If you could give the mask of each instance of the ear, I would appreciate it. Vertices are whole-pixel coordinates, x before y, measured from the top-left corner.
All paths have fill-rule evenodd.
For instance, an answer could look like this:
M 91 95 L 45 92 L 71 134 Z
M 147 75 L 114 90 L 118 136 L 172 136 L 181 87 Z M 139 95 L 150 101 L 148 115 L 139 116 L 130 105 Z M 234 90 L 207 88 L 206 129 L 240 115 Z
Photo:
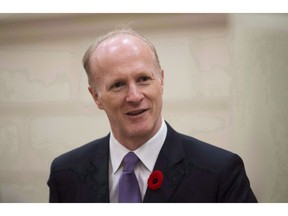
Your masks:
M 99 109 L 103 109 L 103 107 L 101 103 L 101 98 L 100 100 L 99 95 L 94 89 L 94 87 L 93 89 L 90 85 L 88 88 L 88 89 L 90 93 L 94 100 L 94 101 Z

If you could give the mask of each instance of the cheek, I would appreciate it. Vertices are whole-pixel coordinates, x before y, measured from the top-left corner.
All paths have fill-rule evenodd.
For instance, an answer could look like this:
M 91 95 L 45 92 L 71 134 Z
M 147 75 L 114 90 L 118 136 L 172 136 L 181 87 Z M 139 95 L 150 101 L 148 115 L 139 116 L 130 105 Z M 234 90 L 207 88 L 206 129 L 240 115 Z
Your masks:
M 121 108 L 122 101 L 121 103 L 122 100 L 120 96 L 116 97 L 111 96 L 107 96 L 103 98 L 102 99 L 102 105 L 104 110 L 108 113 L 112 114 L 112 115 L 117 113 L 115 112 Z
M 152 92 L 150 93 L 152 93 L 150 98 L 152 102 L 157 110 L 160 109 L 161 111 L 162 107 L 162 93 L 163 93 L 161 88 L 157 88 L 157 90 L 153 89 L 155 90 Z

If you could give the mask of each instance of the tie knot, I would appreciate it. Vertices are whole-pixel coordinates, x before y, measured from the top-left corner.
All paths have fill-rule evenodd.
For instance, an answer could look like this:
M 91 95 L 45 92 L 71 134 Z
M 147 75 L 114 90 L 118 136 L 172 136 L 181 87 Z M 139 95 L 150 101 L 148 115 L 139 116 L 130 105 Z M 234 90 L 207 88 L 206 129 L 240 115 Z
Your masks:
M 128 172 L 133 172 L 136 165 L 139 160 L 139 159 L 136 155 L 136 154 L 132 152 L 128 152 L 130 153 L 127 153 L 123 159 L 123 171 Z

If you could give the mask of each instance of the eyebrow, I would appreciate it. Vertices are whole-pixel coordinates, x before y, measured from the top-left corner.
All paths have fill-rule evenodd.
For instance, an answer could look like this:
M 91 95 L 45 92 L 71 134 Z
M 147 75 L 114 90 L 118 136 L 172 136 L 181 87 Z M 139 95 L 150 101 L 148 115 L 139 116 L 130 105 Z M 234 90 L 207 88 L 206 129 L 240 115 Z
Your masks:
M 109 89 L 111 86 L 112 85 L 118 82 L 126 82 L 126 78 L 123 78 L 122 76 L 120 77 L 113 78 L 106 83 L 105 84 L 105 89 Z M 139 71 L 141 72 L 136 72 L 138 73 L 131 75 L 134 77 L 132 78 L 137 78 L 143 76 L 148 76 L 148 75 L 154 78 L 158 75 L 151 71 Z

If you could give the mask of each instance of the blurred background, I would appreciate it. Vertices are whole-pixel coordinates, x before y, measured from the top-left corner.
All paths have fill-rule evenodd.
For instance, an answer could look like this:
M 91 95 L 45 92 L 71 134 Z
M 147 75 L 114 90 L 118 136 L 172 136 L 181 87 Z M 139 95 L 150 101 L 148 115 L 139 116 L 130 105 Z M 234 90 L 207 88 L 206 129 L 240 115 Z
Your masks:
M 58 155 L 109 133 L 109 125 L 105 113 L 97 109 L 87 89 L 87 78 L 81 62 L 83 55 L 88 47 L 99 35 L 119 27 L 129 25 L 147 37 L 156 46 L 165 75 L 164 102 L 164 118 L 178 131 L 234 152 L 242 157 L 254 192 L 260 202 L 288 202 L 288 30 L 288 14 L 182 14 L 178 13 L 166 14 L 75 14 L 0 14 L 0 202 L 8 202 L 43 203 L 48 202 L 49 192 L 47 184 L 52 160 Z

